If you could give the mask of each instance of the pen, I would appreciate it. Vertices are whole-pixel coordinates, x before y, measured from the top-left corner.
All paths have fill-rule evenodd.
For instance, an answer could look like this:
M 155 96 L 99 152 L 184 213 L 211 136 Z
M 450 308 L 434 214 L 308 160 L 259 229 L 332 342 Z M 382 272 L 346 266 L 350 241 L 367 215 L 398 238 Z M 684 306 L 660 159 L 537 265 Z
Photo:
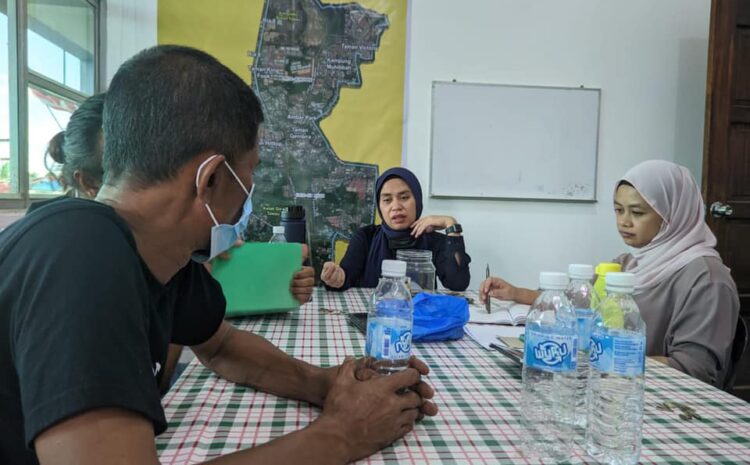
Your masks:
M 488 314 L 491 313 L 491 298 L 488 293 L 487 299 L 485 303 L 485 307 Z M 489 264 L 487 264 L 486 267 L 486 278 L 489 279 L 490 277 L 490 273 Z
M 498 351 L 515 362 L 516 364 L 521 365 L 523 364 L 523 354 L 519 351 L 511 348 L 507 348 L 497 344 L 491 343 L 490 347 Z

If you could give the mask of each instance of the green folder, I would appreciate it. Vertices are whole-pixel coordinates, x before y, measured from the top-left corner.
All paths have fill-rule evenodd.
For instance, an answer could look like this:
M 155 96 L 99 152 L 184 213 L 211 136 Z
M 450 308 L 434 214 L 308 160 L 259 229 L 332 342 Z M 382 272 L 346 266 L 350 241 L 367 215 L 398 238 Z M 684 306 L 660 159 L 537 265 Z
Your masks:
M 293 275 L 301 269 L 302 255 L 301 243 L 246 243 L 241 246 L 231 249 L 229 259 L 217 259 L 213 261 L 212 275 L 220 283 L 227 302 L 226 317 L 285 312 L 298 309 L 299 305 L 291 293 L 290 288 Z

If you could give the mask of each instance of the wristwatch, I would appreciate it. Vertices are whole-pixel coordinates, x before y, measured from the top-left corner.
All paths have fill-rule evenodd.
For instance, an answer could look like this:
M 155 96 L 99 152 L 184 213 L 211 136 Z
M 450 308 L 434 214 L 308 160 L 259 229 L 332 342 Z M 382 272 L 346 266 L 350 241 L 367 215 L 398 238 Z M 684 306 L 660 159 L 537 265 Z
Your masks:
M 445 234 L 461 234 L 463 230 L 462 231 L 462 226 L 457 223 L 445 229 Z

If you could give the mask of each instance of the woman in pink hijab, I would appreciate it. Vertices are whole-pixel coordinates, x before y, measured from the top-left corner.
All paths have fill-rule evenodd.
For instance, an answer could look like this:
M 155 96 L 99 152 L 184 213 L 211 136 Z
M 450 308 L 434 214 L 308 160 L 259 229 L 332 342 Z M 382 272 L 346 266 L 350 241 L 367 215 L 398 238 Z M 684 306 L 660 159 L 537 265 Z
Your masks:
M 647 327 L 647 356 L 660 356 L 671 366 L 713 385 L 723 387 L 731 364 L 730 353 L 739 312 L 739 299 L 735 284 L 715 249 L 716 239 L 704 221 L 705 209 L 698 185 L 686 168 L 664 160 L 649 160 L 633 167 L 615 184 L 614 205 L 617 230 L 631 251 L 617 258 L 624 270 L 634 273 L 636 278 L 635 298 Z M 539 292 L 513 286 L 499 278 L 489 278 L 480 286 L 480 300 L 493 297 L 531 303 Z

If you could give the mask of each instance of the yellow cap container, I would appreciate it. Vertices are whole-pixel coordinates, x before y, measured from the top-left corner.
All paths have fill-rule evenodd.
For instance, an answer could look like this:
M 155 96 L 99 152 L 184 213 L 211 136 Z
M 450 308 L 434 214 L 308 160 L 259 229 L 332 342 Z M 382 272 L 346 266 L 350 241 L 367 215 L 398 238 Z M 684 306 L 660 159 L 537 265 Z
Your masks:
M 621 272 L 621 265 L 617 263 L 603 262 L 596 266 L 595 272 L 597 276 L 594 286 L 594 288 L 601 302 L 606 296 L 605 281 L 605 277 L 607 273 L 614 272 Z

